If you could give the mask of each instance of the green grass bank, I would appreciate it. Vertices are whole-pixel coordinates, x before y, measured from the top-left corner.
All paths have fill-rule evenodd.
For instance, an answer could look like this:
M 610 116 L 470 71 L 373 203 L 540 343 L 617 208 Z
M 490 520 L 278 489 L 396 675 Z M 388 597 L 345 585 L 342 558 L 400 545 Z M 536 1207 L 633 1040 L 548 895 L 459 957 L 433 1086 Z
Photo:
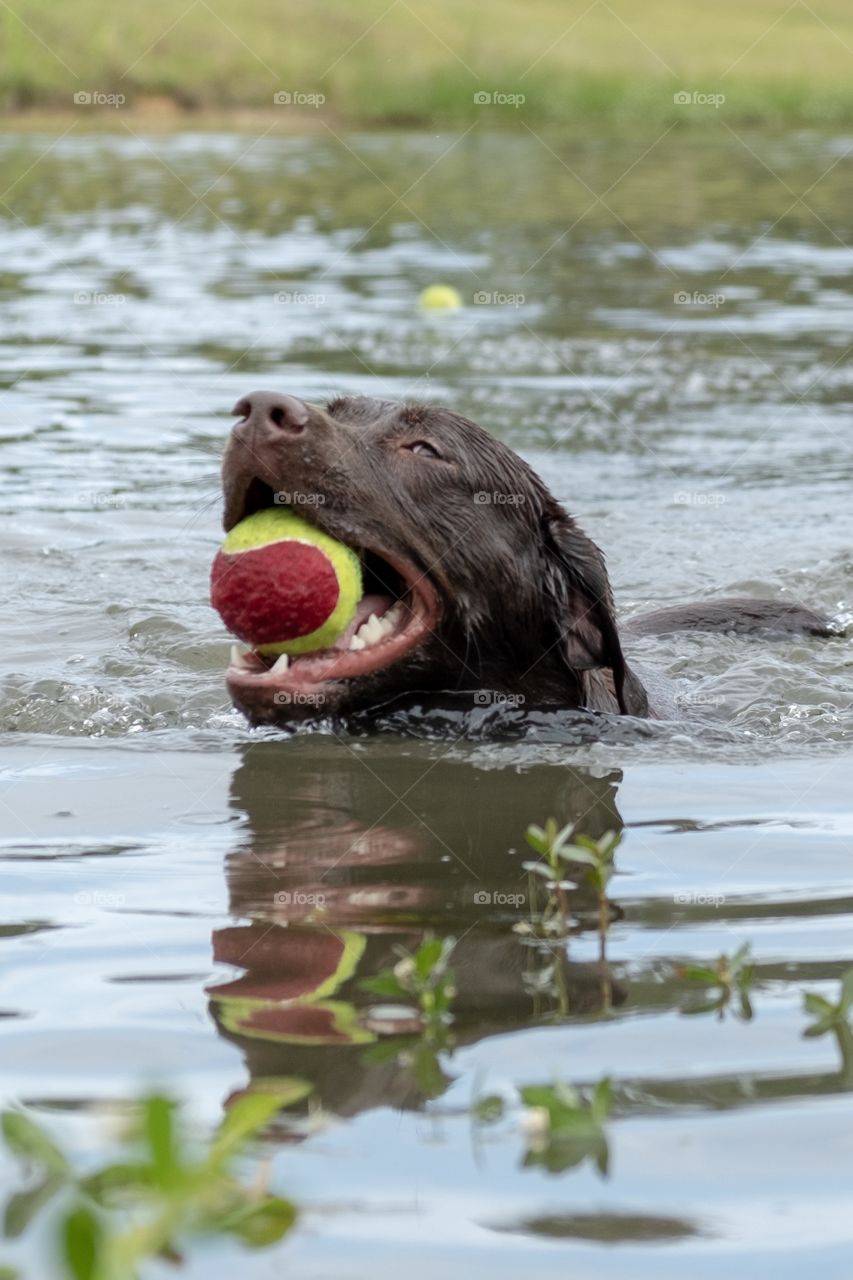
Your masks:
M 109 6 L 102 0 L 16 0 L 0 7 L 0 110 L 8 117 L 28 113 L 73 114 L 105 123 L 125 110 L 167 120 L 191 113 L 238 119 L 241 112 L 306 123 L 315 117 L 347 124 L 417 125 L 483 119 L 519 127 L 564 120 L 699 124 L 717 120 L 818 124 L 853 122 L 853 7 L 848 0 L 739 0 L 569 0 L 391 0 L 148 0 L 145 4 Z

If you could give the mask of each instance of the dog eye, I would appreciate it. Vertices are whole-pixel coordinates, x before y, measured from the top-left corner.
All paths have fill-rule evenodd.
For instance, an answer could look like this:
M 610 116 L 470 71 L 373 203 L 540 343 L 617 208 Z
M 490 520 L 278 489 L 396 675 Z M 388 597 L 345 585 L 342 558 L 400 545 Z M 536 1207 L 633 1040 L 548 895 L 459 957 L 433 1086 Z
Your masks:
M 408 449 L 413 453 L 433 459 L 442 460 L 442 456 L 436 448 L 428 442 L 420 440 L 403 446 Z

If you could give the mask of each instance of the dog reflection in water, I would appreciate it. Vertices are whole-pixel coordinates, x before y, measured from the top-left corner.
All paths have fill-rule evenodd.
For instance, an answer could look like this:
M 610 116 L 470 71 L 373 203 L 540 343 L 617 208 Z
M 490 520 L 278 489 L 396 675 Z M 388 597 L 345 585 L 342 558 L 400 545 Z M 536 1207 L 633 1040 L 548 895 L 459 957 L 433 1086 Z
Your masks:
M 310 1096 L 327 1110 L 347 1117 L 381 1104 L 417 1109 L 428 1096 L 439 1096 L 450 1081 L 436 1065 L 427 1082 L 410 1065 L 421 1027 L 416 1011 L 393 1007 L 360 984 L 399 962 L 401 950 L 412 953 L 430 933 L 455 938 L 452 1043 L 462 1045 L 552 1018 L 558 1009 L 577 1015 L 600 1009 L 602 987 L 598 964 L 569 961 L 566 948 L 525 945 L 515 929 L 531 916 L 524 833 L 529 821 L 552 815 L 594 837 L 622 827 L 615 803 L 619 773 L 601 777 L 550 766 L 534 766 L 507 787 L 505 776 L 444 758 L 434 765 L 388 752 L 364 769 L 341 744 L 303 739 L 251 746 L 232 783 L 232 805 L 247 823 L 245 837 L 226 861 L 231 912 L 244 921 L 213 932 L 214 959 L 235 969 L 238 975 L 209 987 L 211 1011 L 222 1034 L 242 1047 L 252 1088 L 278 1088 L 297 1114 Z M 593 897 L 581 889 L 576 895 L 580 905 L 592 909 Z M 617 984 L 611 995 L 617 1005 L 624 997 Z

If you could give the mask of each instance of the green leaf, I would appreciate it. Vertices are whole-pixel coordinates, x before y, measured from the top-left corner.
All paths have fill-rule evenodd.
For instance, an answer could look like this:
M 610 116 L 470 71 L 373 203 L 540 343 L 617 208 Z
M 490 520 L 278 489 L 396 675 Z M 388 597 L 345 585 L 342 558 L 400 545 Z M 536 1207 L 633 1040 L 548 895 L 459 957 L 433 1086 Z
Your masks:
M 612 857 L 616 850 L 621 844 L 624 837 L 624 832 L 620 830 L 618 831 L 610 830 L 603 835 L 598 843 L 601 851 Z
M 744 989 L 748 987 L 752 984 L 754 972 L 754 964 L 749 964 L 744 967 L 737 976 L 737 983 L 740 988 Z
M 577 1109 L 567 1109 L 555 1115 L 552 1127 L 552 1132 L 556 1138 L 563 1138 L 581 1141 L 589 1141 L 592 1134 L 599 1132 L 601 1127 L 588 1107 Z
M 549 843 L 546 834 L 542 828 L 532 825 L 527 828 L 525 835 L 526 842 L 536 852 L 544 856 L 548 853 Z
M 845 1015 L 853 1005 L 853 969 L 849 969 L 843 974 L 841 982 L 841 994 L 839 1004 L 840 1012 Z
M 719 996 L 699 1003 L 686 1006 L 679 1011 L 684 1016 L 688 1016 L 706 1013 L 723 1009 L 727 1003 L 727 995 L 724 993 Z
M 69 1213 L 62 1224 L 61 1235 L 64 1251 L 64 1259 L 74 1280 L 93 1280 L 97 1272 L 103 1237 L 101 1226 L 94 1215 L 87 1207 L 80 1205 Z
M 592 852 L 574 845 L 560 851 L 559 855 L 564 861 L 574 862 L 593 867 L 598 867 L 600 864 L 600 857 L 596 852 Z
M 444 944 L 442 938 L 434 937 L 423 942 L 416 951 L 414 957 L 416 973 L 423 979 L 429 978 L 436 966 L 443 959 Z
M 106 1165 L 81 1180 L 81 1189 L 97 1203 L 105 1207 L 122 1202 L 130 1196 L 138 1195 L 154 1185 L 151 1175 L 151 1165 L 129 1164 Z
M 445 1091 L 447 1086 L 447 1078 L 442 1070 L 438 1056 L 427 1044 L 422 1044 L 415 1050 L 412 1066 L 412 1072 L 418 1088 L 425 1099 L 430 1100 L 440 1097 Z
M 208 1159 L 209 1166 L 216 1165 L 236 1154 L 253 1137 L 280 1111 L 282 1104 L 281 1097 L 275 1093 L 251 1092 L 240 1097 L 229 1107 L 211 1147 Z
M 443 985 L 438 987 L 432 995 L 431 1010 L 429 1010 L 429 1002 L 425 1011 L 430 1011 L 434 1017 L 442 1017 L 449 1012 L 452 1003 L 451 998 L 446 988 Z
M 592 1100 L 592 1112 L 595 1119 L 600 1123 L 604 1121 L 609 1114 L 612 1102 L 612 1083 L 609 1077 L 604 1077 L 594 1088 Z
M 408 994 L 401 985 L 394 973 L 388 972 L 373 977 L 360 980 L 359 985 L 362 989 L 379 995 L 397 998 L 406 998 Z
M 14 1239 L 21 1235 L 35 1214 L 50 1201 L 59 1189 L 64 1185 L 65 1179 L 55 1174 L 48 1176 L 34 1188 L 12 1195 L 7 1202 L 4 1213 L 3 1227 L 5 1238 Z
M 603 864 L 595 869 L 595 877 L 601 889 L 605 890 L 615 874 L 615 868 L 608 864 Z
M 583 1123 L 589 1120 L 588 1113 L 583 1109 L 580 1097 L 570 1086 L 561 1083 L 554 1086 L 525 1086 L 520 1091 L 523 1102 L 530 1107 L 541 1107 L 548 1111 L 552 1130 L 563 1129 L 579 1122 Z
M 472 1109 L 472 1113 L 476 1119 L 485 1124 L 496 1123 L 504 1117 L 505 1111 L 505 1102 L 499 1095 L 488 1095 L 477 1100 Z
M 689 981 L 701 982 L 707 985 L 717 986 L 720 985 L 720 975 L 714 970 L 709 968 L 698 966 L 686 966 L 681 971 L 680 976 Z
M 559 873 L 554 871 L 547 863 L 527 861 L 521 865 L 524 869 L 548 880 L 552 880 L 556 879 Z
M 809 1013 L 817 1017 L 831 1017 L 836 1011 L 836 1007 L 828 1000 L 819 994 L 806 992 L 803 997 L 805 1010 Z
M 818 1021 L 812 1024 L 804 1030 L 803 1035 L 806 1038 L 816 1038 L 821 1036 L 834 1029 L 836 1022 L 834 1018 L 827 1018 Z
M 559 1138 L 549 1141 L 542 1150 L 528 1149 L 523 1162 L 524 1166 L 540 1166 L 555 1174 L 564 1172 L 580 1165 L 591 1156 L 599 1157 L 602 1140 L 598 1134 L 592 1142 L 586 1137 L 577 1138 L 573 1135 L 567 1138 Z
M 173 1186 L 180 1171 L 180 1164 L 175 1148 L 174 1118 L 175 1104 L 173 1100 L 161 1095 L 151 1095 L 142 1102 L 142 1131 L 145 1142 L 150 1153 L 154 1180 L 161 1187 L 166 1189 Z
M 572 836 L 574 824 L 570 823 L 554 833 L 552 841 L 552 847 L 558 854 L 560 850 Z
M 10 1110 L 3 1113 L 0 1119 L 0 1128 L 7 1147 L 15 1156 L 35 1163 L 54 1173 L 68 1174 L 70 1167 L 66 1158 L 41 1127 L 36 1124 L 22 1110 Z
M 292 1229 L 297 1217 L 296 1207 L 289 1201 L 278 1197 L 270 1196 L 262 1201 L 225 1219 L 222 1223 L 222 1230 L 239 1238 L 247 1245 L 254 1248 L 261 1248 L 276 1243 Z
M 555 1099 L 554 1086 L 532 1085 L 522 1087 L 519 1092 L 522 1100 L 528 1107 L 544 1107 L 550 1111 Z

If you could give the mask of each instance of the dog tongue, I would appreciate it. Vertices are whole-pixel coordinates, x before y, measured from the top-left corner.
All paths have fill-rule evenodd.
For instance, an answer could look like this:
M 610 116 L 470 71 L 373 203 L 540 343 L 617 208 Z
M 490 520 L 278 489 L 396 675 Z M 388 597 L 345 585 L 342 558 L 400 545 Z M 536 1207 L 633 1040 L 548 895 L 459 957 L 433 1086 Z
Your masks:
M 393 600 L 390 596 L 376 593 L 362 596 L 356 608 L 355 616 L 346 630 L 331 647 L 337 650 L 348 650 L 350 642 L 357 631 L 369 618 L 372 613 L 378 618 L 383 616 L 392 606 Z

